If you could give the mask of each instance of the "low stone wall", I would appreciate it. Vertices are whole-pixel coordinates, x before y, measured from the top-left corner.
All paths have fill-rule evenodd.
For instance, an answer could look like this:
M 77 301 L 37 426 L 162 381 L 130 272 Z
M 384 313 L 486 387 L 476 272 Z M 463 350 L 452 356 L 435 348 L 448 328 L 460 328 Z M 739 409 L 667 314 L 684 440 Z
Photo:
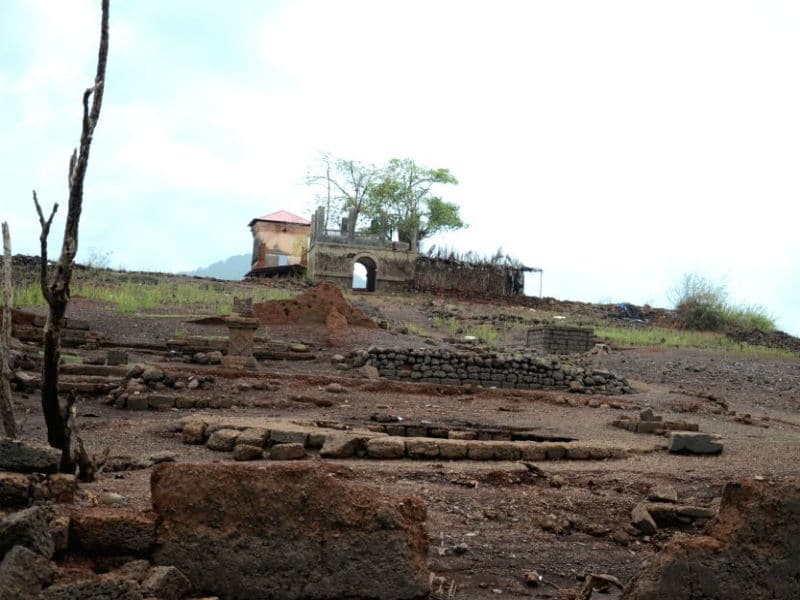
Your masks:
M 546 353 L 557 354 L 571 354 L 587 352 L 591 349 L 594 343 L 594 337 L 593 330 L 589 328 L 562 326 L 541 326 L 527 330 L 527 346 Z
M 443 384 L 522 389 L 559 389 L 582 393 L 620 394 L 633 392 L 627 381 L 608 371 L 582 365 L 566 363 L 556 356 L 544 356 L 528 353 L 501 354 L 493 352 L 484 354 L 460 352 L 440 349 L 373 348 L 351 352 L 348 359 L 353 368 L 368 365 L 375 366 L 383 377 Z
M 207 422 L 198 416 L 185 420 L 182 429 L 182 439 L 185 444 L 204 445 L 211 451 L 233 453 L 234 460 L 295 460 L 309 457 L 307 452 L 318 451 L 321 458 L 342 458 L 436 460 L 511 461 L 523 459 L 532 461 L 559 460 L 601 460 L 627 458 L 631 452 L 629 448 L 603 443 L 573 441 L 567 442 L 546 442 L 493 439 L 474 439 L 470 434 L 475 432 L 449 431 L 446 437 L 423 437 L 428 433 L 435 433 L 425 429 L 397 431 L 401 435 L 389 435 L 376 431 L 344 431 L 302 426 L 265 420 L 258 426 L 250 426 L 235 422 L 212 420 Z M 288 455 L 285 450 L 297 450 Z M 252 448 L 253 452 L 243 452 Z

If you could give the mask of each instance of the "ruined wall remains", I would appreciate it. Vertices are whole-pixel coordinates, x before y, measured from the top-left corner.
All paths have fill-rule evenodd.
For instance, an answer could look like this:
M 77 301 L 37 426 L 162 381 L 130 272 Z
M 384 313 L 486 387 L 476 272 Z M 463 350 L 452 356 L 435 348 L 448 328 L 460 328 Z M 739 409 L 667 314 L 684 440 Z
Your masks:
M 254 250 L 252 260 L 252 268 L 259 268 L 290 265 L 295 264 L 304 264 L 310 226 L 306 225 L 265 221 L 254 221 L 251 227 L 254 243 Z
M 441 349 L 427 349 L 371 348 L 365 351 L 353 351 L 348 358 L 353 366 L 371 365 L 377 368 L 382 377 L 455 385 L 479 385 L 485 387 L 524 389 L 567 389 L 575 392 L 612 394 L 633 392 L 626 381 L 607 371 L 577 364 L 564 363 L 556 356 L 544 356 L 528 353 L 503 354 L 492 352 L 483 354 L 450 351 Z
M 414 290 L 438 293 L 453 293 L 482 296 L 494 296 L 508 297 L 524 295 L 524 276 L 525 268 L 488 262 L 482 263 L 475 263 L 424 256 L 420 256 L 416 259 L 414 283 Z
M 361 260 L 373 261 L 375 265 L 375 291 L 405 291 L 409 289 L 414 277 L 414 263 L 417 253 L 407 250 L 407 246 L 391 244 L 385 247 L 371 246 L 360 247 L 343 243 L 333 243 L 315 242 L 309 250 L 308 261 L 308 277 L 316 283 L 330 282 L 344 289 L 352 289 L 353 270 L 354 264 Z
M 553 354 L 570 354 L 588 352 L 594 344 L 594 337 L 593 330 L 589 328 L 562 326 L 552 326 L 548 325 L 533 328 L 527 331 L 527 346 L 541 352 Z

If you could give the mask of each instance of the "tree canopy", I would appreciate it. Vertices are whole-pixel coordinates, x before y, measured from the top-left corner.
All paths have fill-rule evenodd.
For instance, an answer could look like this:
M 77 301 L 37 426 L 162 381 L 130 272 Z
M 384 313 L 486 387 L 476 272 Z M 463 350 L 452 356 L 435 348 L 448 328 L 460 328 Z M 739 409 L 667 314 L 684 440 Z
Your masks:
M 366 230 L 376 232 L 384 223 L 392 233 L 396 232 L 399 240 L 409 243 L 416 251 L 422 240 L 438 233 L 467 227 L 460 217 L 459 205 L 446 201 L 434 193 L 435 187 L 445 185 L 456 185 L 458 181 L 447 168 L 429 168 L 418 165 L 411 159 L 391 159 L 386 165 L 378 166 L 323 155 L 322 162 L 325 174 L 311 175 L 307 178 L 308 183 L 327 185 L 327 194 L 319 194 L 318 203 L 326 206 L 329 217 L 354 209 L 358 221 Z

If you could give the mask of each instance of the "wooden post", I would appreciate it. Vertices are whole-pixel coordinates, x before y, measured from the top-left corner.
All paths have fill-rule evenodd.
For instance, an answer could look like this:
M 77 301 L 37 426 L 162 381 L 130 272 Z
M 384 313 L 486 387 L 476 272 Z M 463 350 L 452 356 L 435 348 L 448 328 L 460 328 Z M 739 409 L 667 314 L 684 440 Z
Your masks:
M 2 296 L 3 300 L 2 315 L 2 328 L 0 332 L 0 412 L 2 416 L 5 434 L 12 439 L 18 437 L 18 431 L 14 415 L 11 397 L 10 382 L 12 375 L 10 364 L 10 343 L 12 324 L 12 315 L 11 311 L 12 301 L 12 264 L 9 228 L 7 223 L 3 221 L 2 226 L 3 248 L 4 252 L 3 285 Z
M 43 295 L 49 307 L 48 315 L 44 330 L 42 372 L 41 403 L 50 445 L 62 451 L 60 471 L 74 474 L 76 465 L 71 446 L 72 421 L 75 399 L 72 395 L 63 408 L 58 397 L 61 337 L 67 307 L 70 297 L 70 286 L 78 244 L 78 226 L 82 209 L 84 181 L 88 165 L 90 149 L 94 131 L 100 114 L 104 90 L 109 38 L 109 0 L 101 0 L 101 29 L 96 74 L 94 85 L 84 91 L 82 99 L 83 109 L 82 127 L 79 148 L 74 150 L 70 159 L 68 175 L 69 189 L 68 206 L 61 255 L 53 270 L 52 276 L 48 278 L 47 249 L 47 237 L 58 204 L 55 204 L 49 219 L 45 219 L 35 191 L 33 197 L 42 230 L 40 237 L 40 282 Z

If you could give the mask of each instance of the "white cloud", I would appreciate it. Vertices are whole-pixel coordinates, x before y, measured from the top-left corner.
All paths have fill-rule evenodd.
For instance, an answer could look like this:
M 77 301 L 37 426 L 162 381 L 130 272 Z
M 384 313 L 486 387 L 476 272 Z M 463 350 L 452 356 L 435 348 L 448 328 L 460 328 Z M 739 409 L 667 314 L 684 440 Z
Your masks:
M 123 211 L 136 217 L 131 231 L 115 240 L 114 256 L 131 268 L 191 268 L 250 248 L 245 223 L 253 216 L 279 207 L 303 213 L 312 194 L 302 183 L 305 170 L 321 149 L 343 157 L 379 162 L 393 156 L 409 156 L 423 164 L 449 167 L 462 183 L 443 192 L 459 204 L 470 229 L 444 237 L 458 247 L 492 253 L 498 246 L 545 271 L 545 294 L 578 298 L 665 302 L 664 293 L 684 271 L 697 270 L 715 278 L 728 277 L 732 295 L 798 314 L 785 300 L 798 292 L 785 281 L 797 269 L 796 222 L 800 184 L 794 174 L 800 158 L 800 84 L 798 78 L 800 6 L 791 2 L 545 3 L 296 1 L 269 13 L 261 25 L 231 4 L 231 15 L 242 22 L 240 48 L 217 48 L 235 61 L 227 69 L 191 61 L 191 52 L 170 53 L 170 39 L 147 12 L 137 13 L 134 5 L 112 7 L 111 80 L 86 189 L 104 196 L 86 215 L 85 239 L 103 241 L 108 222 Z M 97 34 L 96 2 L 55 3 L 42 0 L 31 5 L 38 19 L 33 36 L 40 41 L 22 77 L 2 75 L 0 86 L 15 98 L 19 116 L 11 124 L 0 120 L 4 137 L 14 148 L 0 173 L 7 180 L 14 174 L 12 217 L 28 236 L 29 187 L 40 186 L 45 198 L 63 198 L 65 161 L 77 133 L 80 93 L 92 76 Z M 172 251 L 139 242 L 135 228 L 147 228 Z M 198 2 L 192 18 L 214 18 Z M 215 39 L 196 39 L 198 50 L 218 43 Z M 192 228 L 176 225 L 188 214 Z M 180 44 L 193 43 L 187 29 Z

